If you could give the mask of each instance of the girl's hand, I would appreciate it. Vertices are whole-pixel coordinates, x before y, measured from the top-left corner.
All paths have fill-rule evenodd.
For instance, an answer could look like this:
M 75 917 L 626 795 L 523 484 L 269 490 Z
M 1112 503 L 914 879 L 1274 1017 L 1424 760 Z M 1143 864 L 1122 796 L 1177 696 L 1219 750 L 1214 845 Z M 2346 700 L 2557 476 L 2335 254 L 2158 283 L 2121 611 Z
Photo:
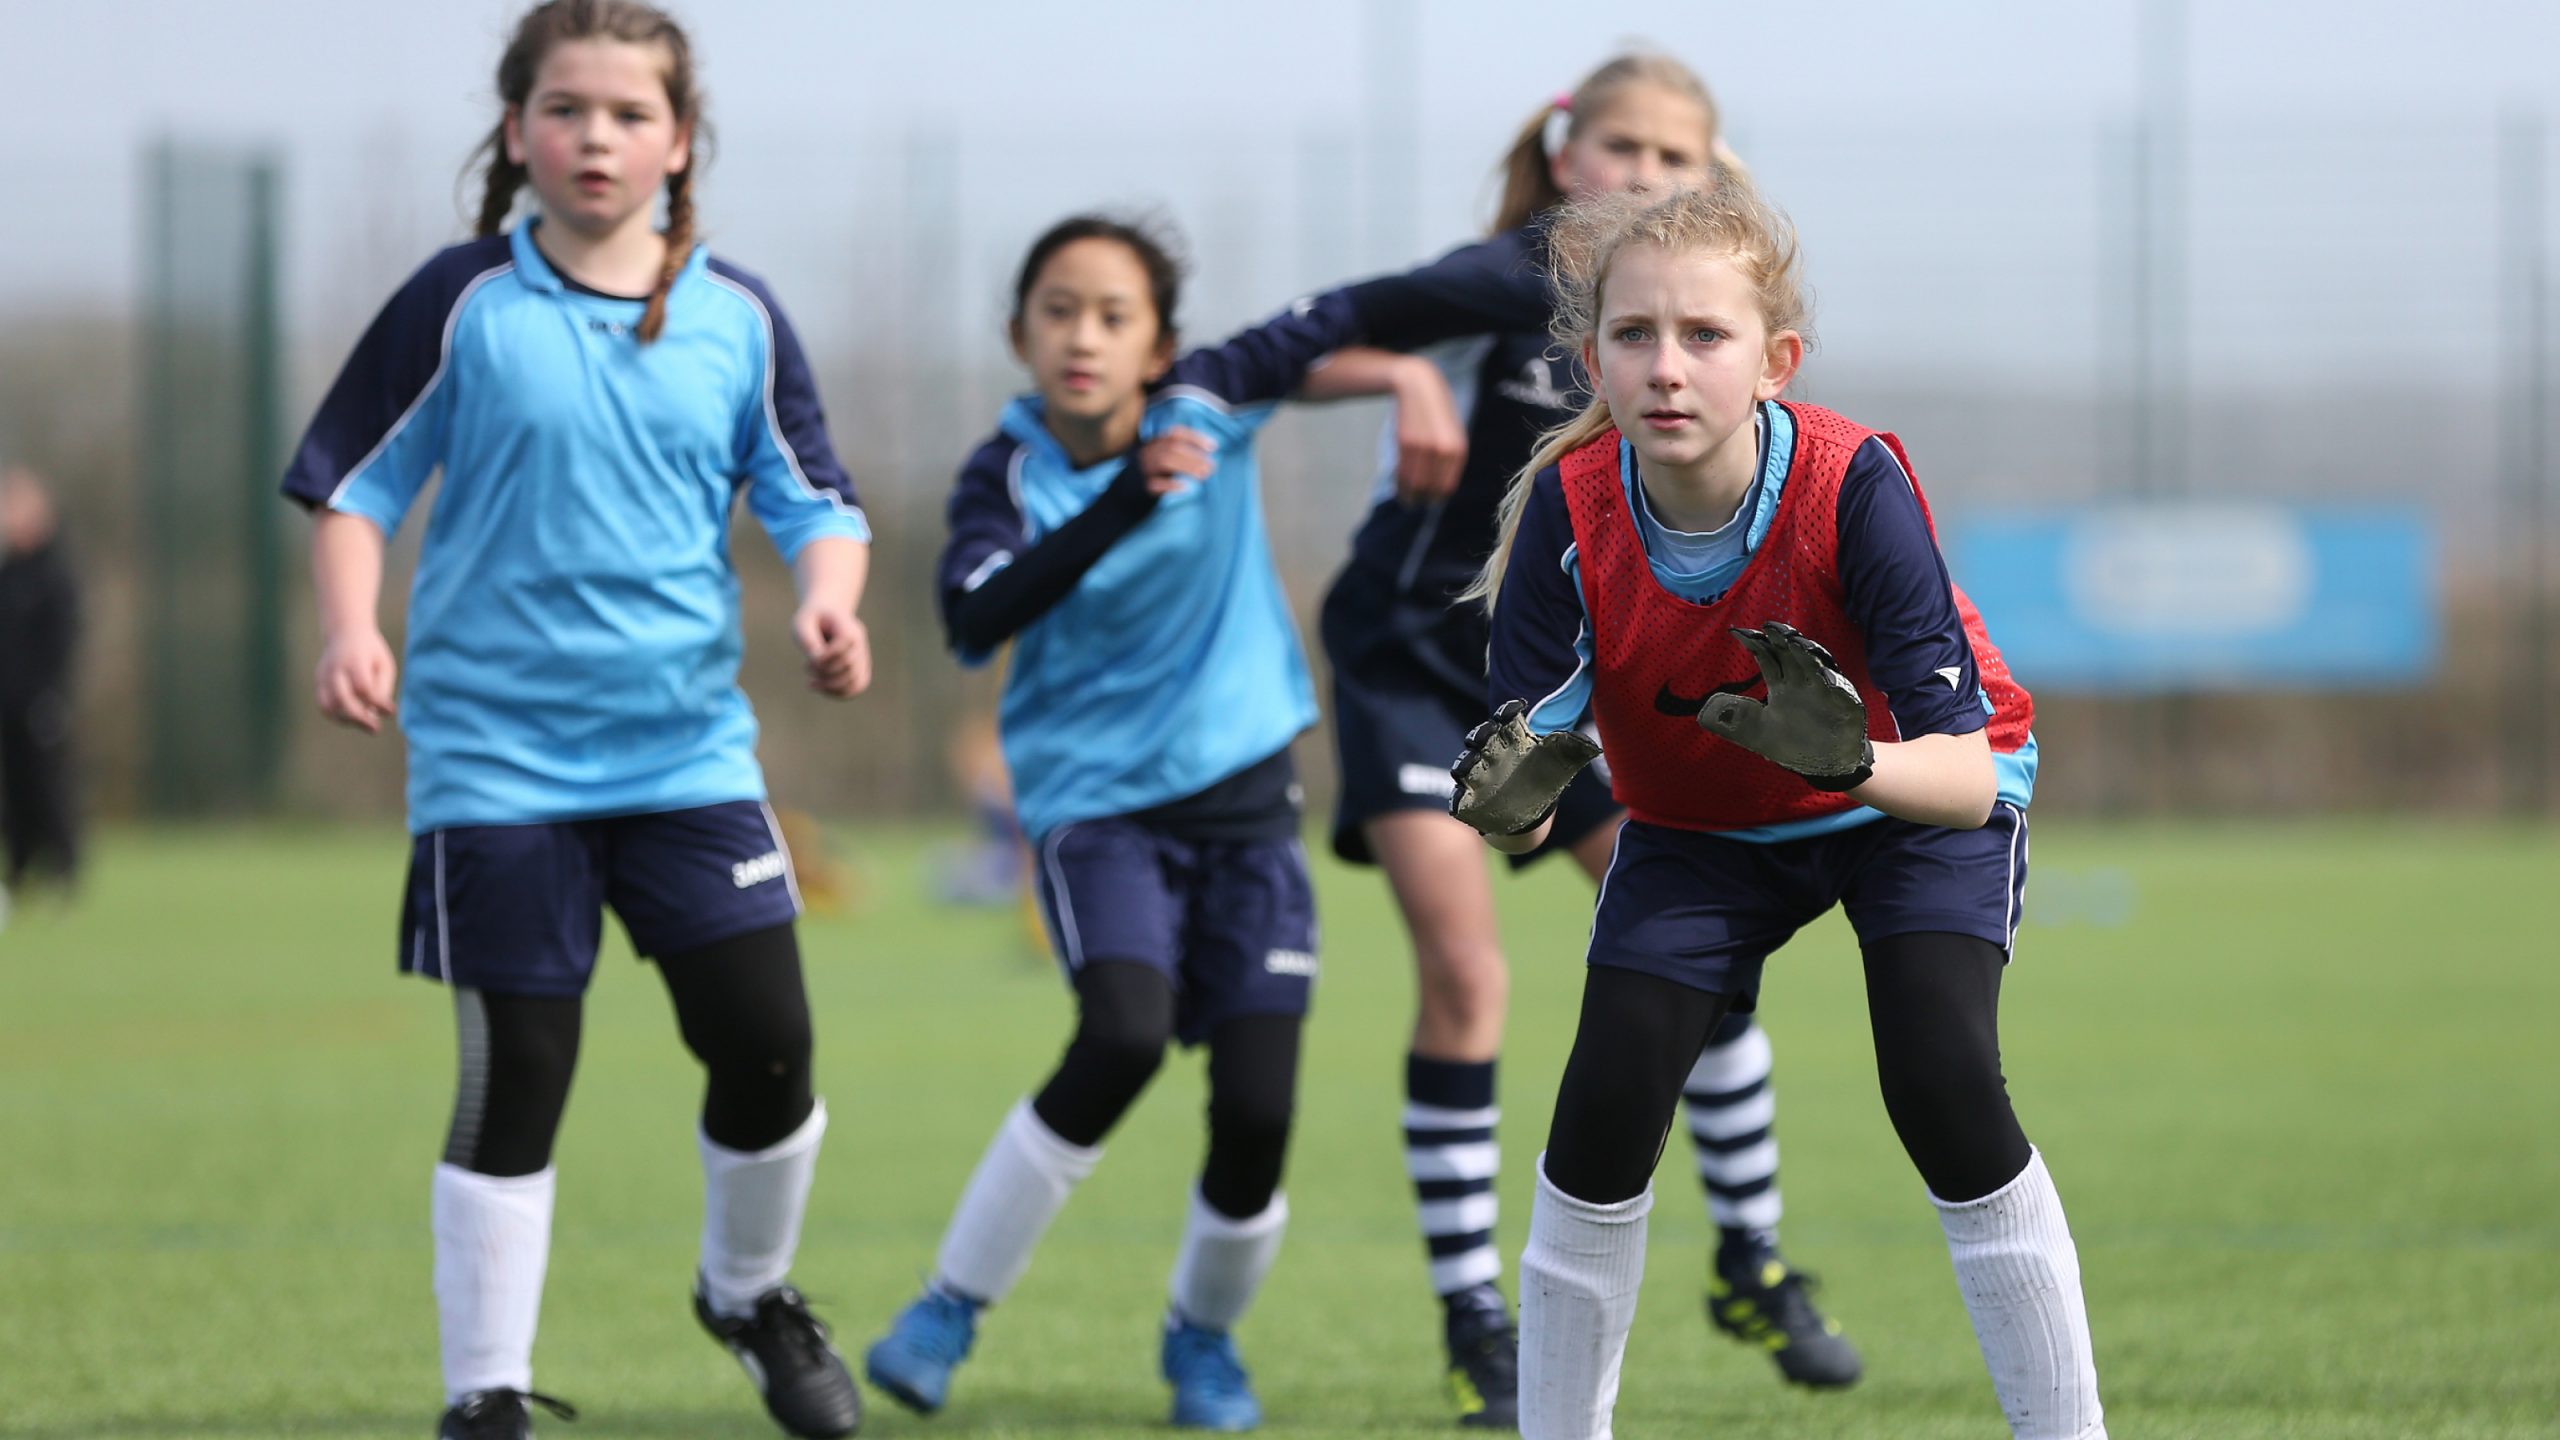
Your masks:
M 1505 701 L 1490 718 L 1473 727 L 1464 738 L 1464 749 L 1450 769 L 1454 785 L 1449 812 L 1484 835 L 1496 848 L 1512 854 L 1526 853 L 1542 842 L 1560 796 L 1577 774 L 1602 752 L 1600 745 L 1576 731 L 1567 730 L 1539 736 L 1529 730 L 1527 702 L 1517 699 Z
M 332 637 L 325 645 L 315 673 L 315 698 L 322 713 L 333 721 L 374 734 L 379 733 L 382 721 L 394 713 L 398 666 L 389 644 L 378 630 L 369 628 Z
M 810 688 L 839 700 L 863 693 L 872 681 L 872 665 L 865 625 L 848 609 L 832 608 L 822 604 L 804 604 L 793 618 L 794 636 L 806 656 Z
M 1205 480 L 1215 472 L 1217 441 L 1197 431 L 1183 427 L 1174 427 L 1143 444 L 1135 463 L 1149 493 L 1160 496 L 1178 493 L 1188 488 L 1192 480 Z
M 1769 621 L 1756 630 L 1733 627 L 1731 632 L 1758 664 L 1769 698 L 1765 704 L 1736 693 L 1717 693 L 1707 698 L 1696 719 L 1702 728 L 1803 776 L 1814 788 L 1840 794 L 1872 778 L 1875 750 L 1867 735 L 1868 716 L 1863 698 L 1826 649 L 1783 622 Z
M 1395 372 L 1394 390 L 1397 455 L 1395 478 L 1398 502 L 1411 506 L 1432 504 L 1446 499 L 1458 487 L 1467 453 L 1467 434 L 1452 392 L 1438 366 L 1418 357 L 1403 357 Z

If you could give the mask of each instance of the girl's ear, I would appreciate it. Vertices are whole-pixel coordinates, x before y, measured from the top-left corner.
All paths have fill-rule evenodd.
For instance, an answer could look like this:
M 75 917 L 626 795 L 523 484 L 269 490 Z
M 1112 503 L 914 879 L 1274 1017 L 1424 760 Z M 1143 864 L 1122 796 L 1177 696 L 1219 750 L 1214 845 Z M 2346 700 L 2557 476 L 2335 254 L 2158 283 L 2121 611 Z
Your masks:
M 1016 360 L 1027 368 L 1031 363 L 1027 350 L 1025 329 L 1020 316 L 1016 315 L 1006 322 L 1006 334 L 1010 351 Z
M 1765 348 L 1763 369 L 1755 391 L 1756 398 L 1764 401 L 1774 399 L 1784 391 L 1800 368 L 1804 353 L 1804 343 L 1800 334 L 1792 330 L 1782 330 L 1770 335 Z
M 521 107 L 508 105 L 502 117 L 503 150 L 505 158 L 510 164 L 522 168 L 526 163 L 525 148 L 522 135 L 521 118 Z
M 1170 368 L 1177 354 L 1178 338 L 1176 334 L 1160 327 L 1159 333 L 1149 367 L 1144 377 L 1145 382 L 1152 383 L 1162 377 Z
M 675 143 L 669 155 L 666 165 L 666 173 L 671 176 L 681 173 L 687 169 L 690 163 L 690 155 L 694 134 L 694 125 L 689 121 L 678 127 Z

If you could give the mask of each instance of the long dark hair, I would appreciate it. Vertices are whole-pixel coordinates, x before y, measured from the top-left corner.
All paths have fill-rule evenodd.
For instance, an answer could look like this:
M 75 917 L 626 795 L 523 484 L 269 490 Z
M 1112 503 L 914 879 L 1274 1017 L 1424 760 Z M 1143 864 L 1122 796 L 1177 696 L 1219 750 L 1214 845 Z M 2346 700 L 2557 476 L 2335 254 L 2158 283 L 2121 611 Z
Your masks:
M 692 131 L 685 167 L 667 177 L 666 258 L 636 333 L 643 342 L 655 341 L 663 329 L 667 296 L 694 245 L 693 179 L 710 143 L 688 37 L 670 15 L 639 0 L 547 0 L 524 15 L 500 60 L 495 83 L 506 112 L 520 117 L 542 62 L 556 45 L 572 40 L 603 39 L 662 47 L 667 57 L 664 79 L 669 105 L 677 124 Z M 476 234 L 485 237 L 498 235 L 529 177 L 525 167 L 507 158 L 504 116 L 474 153 L 475 163 L 486 156 Z

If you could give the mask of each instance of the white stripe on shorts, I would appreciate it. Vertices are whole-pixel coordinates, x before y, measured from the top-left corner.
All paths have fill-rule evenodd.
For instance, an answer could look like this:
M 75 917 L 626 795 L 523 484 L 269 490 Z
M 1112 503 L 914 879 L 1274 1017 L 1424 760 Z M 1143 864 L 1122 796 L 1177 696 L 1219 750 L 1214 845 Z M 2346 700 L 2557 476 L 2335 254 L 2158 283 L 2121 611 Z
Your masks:
M 783 877 L 792 902 L 794 918 L 806 912 L 801 892 L 796 880 L 796 866 L 776 816 L 769 802 L 758 802 L 768 828 L 769 834 L 776 851 L 783 858 Z
M 1043 866 L 1050 880 L 1051 903 L 1048 907 L 1054 936 L 1071 971 L 1080 969 L 1083 956 L 1059 855 L 1063 839 L 1076 826 L 1071 823 L 1054 830 L 1043 845 Z
M 445 983 L 451 983 L 449 925 L 447 909 L 444 831 L 434 831 L 434 874 L 436 922 L 437 926 L 438 978 Z

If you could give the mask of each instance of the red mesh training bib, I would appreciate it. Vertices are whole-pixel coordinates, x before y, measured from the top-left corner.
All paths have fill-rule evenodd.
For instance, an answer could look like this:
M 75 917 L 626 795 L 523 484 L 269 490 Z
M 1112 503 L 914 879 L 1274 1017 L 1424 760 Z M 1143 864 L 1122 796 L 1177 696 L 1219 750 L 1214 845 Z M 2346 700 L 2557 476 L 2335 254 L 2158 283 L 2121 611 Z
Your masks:
M 1851 797 L 1814 790 L 1800 776 L 1703 730 L 1693 718 L 1706 697 L 1724 689 L 1766 698 L 1757 665 L 1728 631 L 1781 619 L 1828 649 L 1866 702 L 1871 740 L 1898 739 L 1888 702 L 1869 676 L 1863 639 L 1845 612 L 1837 555 L 1837 498 L 1851 458 L 1873 432 L 1820 407 L 1788 403 L 1796 428 L 1795 449 L 1771 528 L 1733 586 L 1713 604 L 1699 605 L 1672 594 L 1654 577 L 1629 510 L 1619 465 L 1620 433 L 1614 428 L 1565 456 L 1559 467 L 1578 548 L 1583 599 L 1592 622 L 1594 715 L 1620 805 L 1647 823 L 1694 830 L 1733 830 L 1820 818 L 1857 807 Z M 1953 597 L 1994 712 L 1988 726 L 1995 753 L 2013 752 L 2023 744 L 2032 726 L 2032 699 L 2011 677 L 1969 600 L 1958 590 Z M 1881 436 L 1898 461 L 1910 469 L 1896 438 Z

